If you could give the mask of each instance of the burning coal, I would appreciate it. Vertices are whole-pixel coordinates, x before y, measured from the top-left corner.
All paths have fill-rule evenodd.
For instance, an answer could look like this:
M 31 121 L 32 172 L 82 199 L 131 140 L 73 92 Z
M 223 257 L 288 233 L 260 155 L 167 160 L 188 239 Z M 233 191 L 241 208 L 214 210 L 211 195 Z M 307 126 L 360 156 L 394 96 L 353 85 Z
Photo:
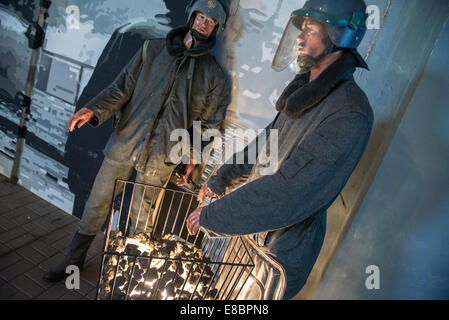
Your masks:
M 158 241 L 151 239 L 148 234 L 141 233 L 131 238 L 122 236 L 120 232 L 114 235 L 111 233 L 100 284 L 99 299 L 106 299 L 120 300 L 129 299 L 146 299 L 167 300 L 180 299 L 207 300 L 214 299 L 217 294 L 217 290 L 213 288 L 214 274 L 210 266 L 210 259 L 203 256 L 201 250 L 189 243 L 173 235 L 167 235 Z

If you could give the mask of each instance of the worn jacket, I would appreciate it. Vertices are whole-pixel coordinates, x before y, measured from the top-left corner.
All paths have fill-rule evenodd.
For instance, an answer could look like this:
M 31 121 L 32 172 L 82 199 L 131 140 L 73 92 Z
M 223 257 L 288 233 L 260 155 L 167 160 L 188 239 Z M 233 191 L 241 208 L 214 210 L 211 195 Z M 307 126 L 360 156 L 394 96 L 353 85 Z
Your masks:
M 297 76 L 282 94 L 277 104 L 278 116 L 268 128 L 278 130 L 278 169 L 272 175 L 260 175 L 262 164 L 259 160 L 255 164 L 223 165 L 209 183 L 210 189 L 222 198 L 203 208 L 200 218 L 200 225 L 209 230 L 222 235 L 239 235 L 250 234 L 258 246 L 265 252 L 281 263 L 285 270 L 287 278 L 287 286 L 284 298 L 288 299 L 294 297 L 304 285 L 321 249 L 326 229 L 326 212 L 345 185 L 360 159 L 368 142 L 372 128 L 373 114 L 367 97 L 355 82 L 352 76 L 355 70 L 356 62 L 351 54 L 345 53 L 342 57 L 325 70 L 317 79 L 309 83 L 309 74 Z
M 139 171 L 149 175 L 155 175 L 163 166 L 173 166 L 169 158 L 171 147 L 178 142 L 170 142 L 170 134 L 175 129 L 189 129 L 194 121 L 201 121 L 203 128 L 221 129 L 230 99 L 230 86 L 226 75 L 216 61 L 209 53 L 215 41 L 206 42 L 199 46 L 188 50 L 184 49 L 183 40 L 189 28 L 181 27 L 171 31 L 165 39 L 151 39 L 146 54 L 145 62 L 143 62 L 143 46 L 135 55 L 111 85 L 94 98 L 85 106 L 95 114 L 90 123 L 94 126 L 100 125 L 120 110 L 120 119 L 104 150 L 105 156 L 112 163 L 133 165 Z
M 64 159 L 69 169 L 68 174 L 68 187 L 75 196 L 72 214 L 80 218 L 84 210 L 84 206 L 90 193 L 94 180 L 103 161 L 104 157 L 102 152 L 113 130 L 113 119 L 105 123 L 99 128 L 88 126 L 83 127 L 83 130 L 75 130 L 69 133 L 65 148 Z M 77 112 L 112 82 L 118 75 L 141 47 L 146 39 L 156 38 L 155 31 L 149 27 L 142 27 L 138 24 L 128 24 L 127 24 L 116 29 L 103 50 L 99 58 L 92 75 L 76 103 L 75 110 Z M 90 138 L 95 135 L 95 139 Z

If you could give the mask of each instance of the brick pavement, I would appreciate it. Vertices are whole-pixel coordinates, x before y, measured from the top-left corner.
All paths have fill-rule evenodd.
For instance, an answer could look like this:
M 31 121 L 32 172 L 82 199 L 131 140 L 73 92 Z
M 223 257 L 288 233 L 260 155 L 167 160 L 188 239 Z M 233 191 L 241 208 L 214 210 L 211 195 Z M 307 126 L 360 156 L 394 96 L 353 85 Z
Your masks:
M 5 177 L 0 175 L 0 299 L 15 300 L 21 299 L 52 300 L 68 300 L 95 299 L 104 235 L 98 234 L 88 252 L 85 266 L 81 275 L 80 290 L 68 290 L 63 282 L 50 284 L 42 280 L 43 272 L 47 270 L 62 258 L 67 249 L 76 230 L 79 219 L 59 209 L 20 186 L 10 184 Z

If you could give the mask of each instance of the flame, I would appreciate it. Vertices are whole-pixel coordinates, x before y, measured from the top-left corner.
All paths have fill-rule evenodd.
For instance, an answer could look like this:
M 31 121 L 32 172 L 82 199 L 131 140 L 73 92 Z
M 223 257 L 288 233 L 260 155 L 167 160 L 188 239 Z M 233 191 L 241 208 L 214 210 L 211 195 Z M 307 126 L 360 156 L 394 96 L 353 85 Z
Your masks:
M 150 268 L 154 268 L 159 269 L 164 265 L 164 260 L 162 259 L 153 259 L 151 264 L 150 267 Z
M 144 282 L 146 286 L 150 286 L 148 287 L 153 288 L 155 283 L 156 283 L 157 279 L 155 278 L 149 281 L 146 281 Z
M 179 298 L 195 298 L 202 297 L 201 293 L 206 291 L 208 283 L 204 283 L 198 279 L 198 272 L 205 272 L 206 265 L 195 271 L 192 269 L 196 263 L 189 261 L 180 260 L 181 254 L 188 252 L 195 258 L 202 257 L 201 250 L 197 248 L 192 244 L 185 242 L 180 242 L 181 239 L 172 235 L 163 236 L 163 240 L 169 240 L 171 246 L 175 245 L 168 254 L 168 257 L 154 258 L 155 252 L 158 253 L 165 243 L 154 242 L 144 243 L 138 239 L 134 238 L 128 238 L 118 241 L 121 245 L 114 248 L 117 253 L 126 253 L 126 246 L 131 245 L 136 246 L 142 257 L 137 259 L 133 257 L 129 259 L 125 254 L 119 258 L 113 254 L 107 263 L 116 270 L 116 278 L 121 277 L 125 279 L 124 283 L 117 287 L 122 294 L 126 294 L 129 286 L 129 297 L 134 299 L 142 297 L 147 298 L 153 297 L 155 289 L 160 290 L 160 296 L 156 296 L 163 300 L 171 300 Z M 105 293 L 111 293 L 114 272 L 109 272 L 104 279 L 110 286 L 105 288 Z M 152 260 L 149 266 L 144 267 L 138 262 L 142 259 Z M 157 274 L 147 278 L 147 273 L 153 268 Z M 130 273 L 134 264 L 134 270 L 139 269 L 139 276 Z M 128 281 L 132 281 L 131 287 Z M 168 288 L 174 295 L 169 293 Z M 139 238 L 146 240 L 143 236 Z M 166 280 L 161 282 L 161 278 Z M 159 287 L 162 285 L 166 287 Z
M 161 293 L 162 299 L 163 300 L 174 300 L 174 297 L 170 296 L 167 295 L 167 292 L 165 288 Z
M 138 240 L 130 238 L 127 238 L 126 240 L 126 244 L 125 246 L 129 244 L 136 245 L 141 254 L 148 253 L 152 252 L 155 248 L 155 246 L 153 245 L 148 245 L 143 243 Z

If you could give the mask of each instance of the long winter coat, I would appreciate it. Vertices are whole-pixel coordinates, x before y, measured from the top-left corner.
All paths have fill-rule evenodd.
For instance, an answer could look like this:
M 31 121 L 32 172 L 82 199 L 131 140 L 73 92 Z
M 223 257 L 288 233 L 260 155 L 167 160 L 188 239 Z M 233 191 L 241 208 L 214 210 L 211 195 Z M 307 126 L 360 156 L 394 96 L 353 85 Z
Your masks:
M 171 31 L 165 39 L 153 39 L 149 41 L 144 64 L 142 47 L 111 85 L 94 98 L 85 106 L 95 114 L 90 122 L 94 127 L 103 123 L 119 110 L 121 114 L 116 130 L 112 134 L 104 150 L 105 156 L 111 163 L 122 165 L 126 164 L 133 165 L 135 169 L 147 175 L 155 175 L 159 172 L 166 172 L 166 167 L 173 167 L 170 157 L 170 148 L 178 142 L 170 142 L 170 133 L 175 129 L 189 129 L 194 121 L 201 121 L 203 129 L 222 129 L 223 122 L 230 99 L 231 89 L 226 75 L 216 61 L 209 53 L 215 42 L 211 41 L 189 50 L 184 49 L 183 40 L 189 28 L 181 27 Z
M 309 74 L 299 76 L 287 87 L 277 103 L 278 116 L 268 128 L 277 129 L 279 138 L 279 156 L 278 169 L 273 175 L 261 175 L 260 170 L 262 165 L 259 159 L 255 165 L 224 165 L 210 181 L 209 186 L 214 193 L 224 197 L 203 208 L 200 218 L 200 225 L 209 230 L 222 235 L 244 235 L 251 234 L 255 242 L 261 249 L 283 265 L 288 280 L 284 298 L 289 299 L 296 295 L 305 283 L 322 247 L 326 228 L 326 212 L 343 188 L 360 159 L 368 142 L 372 128 L 373 114 L 367 97 L 357 85 L 352 77 L 357 63 L 351 53 L 344 53 L 342 57 L 325 70 L 317 79 L 309 83 Z

